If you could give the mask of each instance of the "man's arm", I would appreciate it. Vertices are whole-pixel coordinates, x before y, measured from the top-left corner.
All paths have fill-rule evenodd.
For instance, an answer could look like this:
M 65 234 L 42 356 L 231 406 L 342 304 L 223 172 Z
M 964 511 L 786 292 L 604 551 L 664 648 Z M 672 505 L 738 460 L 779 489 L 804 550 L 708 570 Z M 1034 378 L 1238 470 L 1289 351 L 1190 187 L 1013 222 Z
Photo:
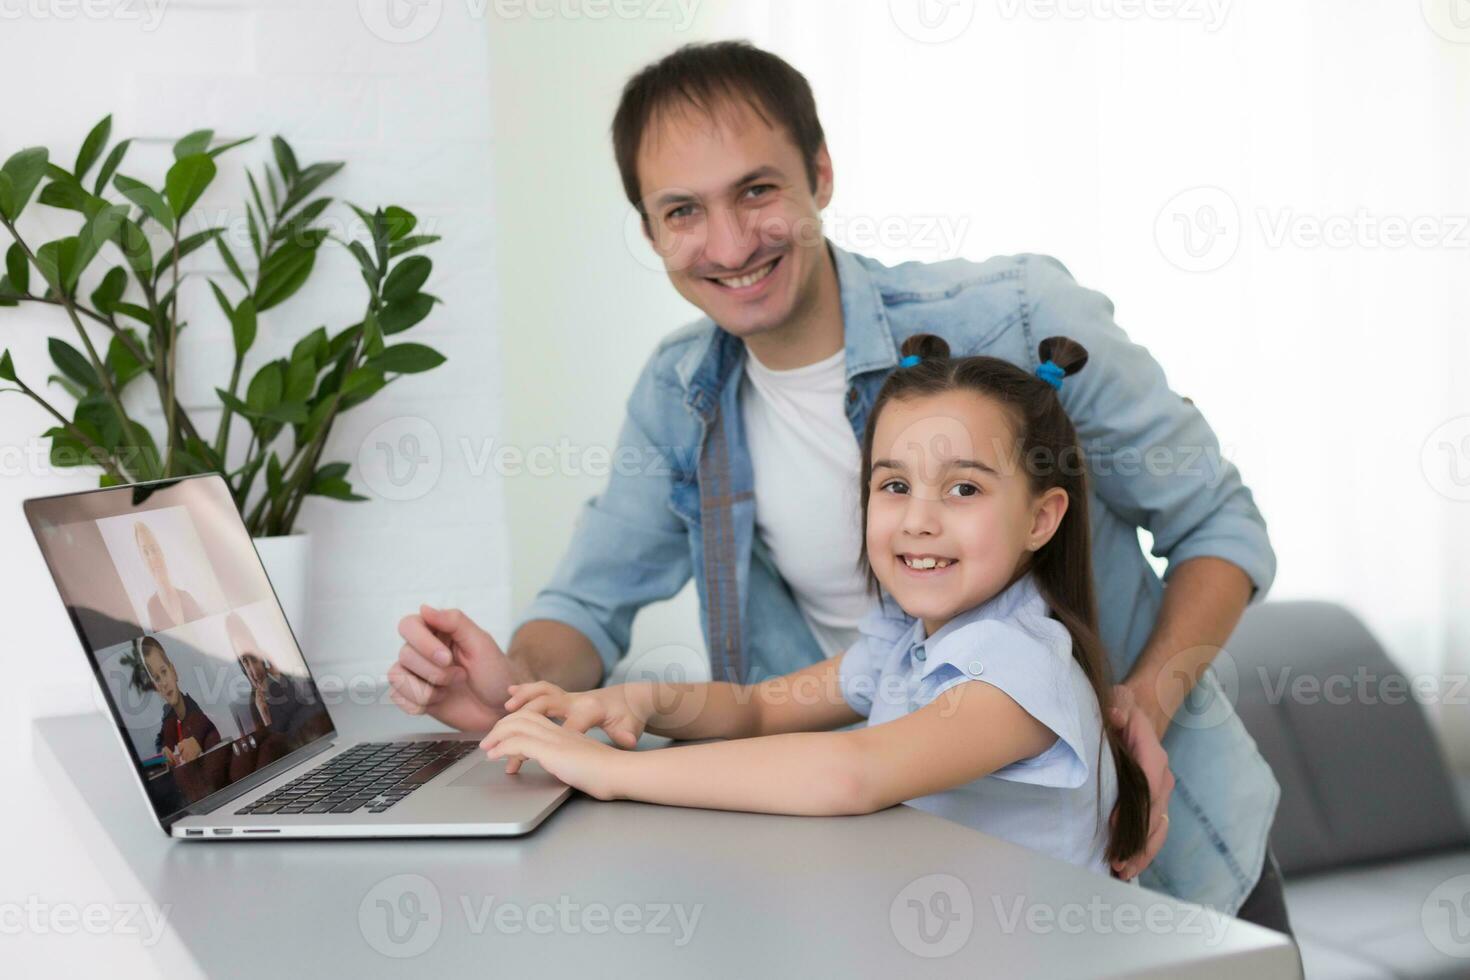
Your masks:
M 569 691 L 583 691 L 599 686 L 603 678 L 603 663 L 595 645 L 581 632 L 559 620 L 528 620 L 514 633 L 507 655 L 511 669 L 511 683 L 522 684 L 540 680 L 550 681 Z
M 1158 619 L 1146 645 L 1123 682 L 1132 692 L 1136 706 L 1142 710 L 1160 739 L 1206 667 L 1226 644 L 1249 602 L 1253 584 L 1242 569 L 1230 562 L 1210 556 L 1187 560 L 1172 568 Z

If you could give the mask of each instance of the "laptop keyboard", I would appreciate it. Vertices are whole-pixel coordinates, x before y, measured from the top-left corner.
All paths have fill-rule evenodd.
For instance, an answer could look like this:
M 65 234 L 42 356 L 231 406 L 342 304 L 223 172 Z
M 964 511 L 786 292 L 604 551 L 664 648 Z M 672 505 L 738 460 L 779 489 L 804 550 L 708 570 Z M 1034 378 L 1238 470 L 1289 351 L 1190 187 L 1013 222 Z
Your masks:
M 443 740 L 438 741 L 386 742 L 361 743 L 284 785 L 254 803 L 235 812 L 239 814 L 349 814 L 362 809 L 374 813 L 384 812 L 476 748 L 474 740 Z

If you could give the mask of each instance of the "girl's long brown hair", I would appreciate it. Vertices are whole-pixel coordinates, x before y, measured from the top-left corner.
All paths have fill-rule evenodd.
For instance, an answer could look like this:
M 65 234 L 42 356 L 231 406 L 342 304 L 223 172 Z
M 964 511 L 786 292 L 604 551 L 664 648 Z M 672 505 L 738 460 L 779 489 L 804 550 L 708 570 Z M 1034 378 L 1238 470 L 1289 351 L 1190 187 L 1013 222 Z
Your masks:
M 883 407 L 891 400 L 933 395 L 953 390 L 970 390 L 999 402 L 1011 419 L 1016 458 L 1026 474 L 1033 496 L 1058 486 L 1068 494 L 1069 505 L 1056 532 L 1031 558 L 1029 567 L 1053 617 L 1063 624 L 1071 635 L 1073 656 L 1089 680 L 1101 709 L 1103 731 L 1114 761 L 1118 785 L 1117 819 L 1110 832 L 1106 856 L 1110 863 L 1131 857 L 1145 847 L 1149 823 L 1150 796 L 1146 778 L 1108 723 L 1112 697 L 1111 671 L 1099 633 L 1096 595 L 1093 583 L 1086 469 L 1074 427 L 1063 408 L 1056 390 L 1046 381 L 1003 359 L 981 356 L 950 358 L 948 343 L 933 334 L 915 334 L 904 341 L 901 353 L 920 357 L 918 365 L 896 368 L 883 385 L 868 416 L 862 447 L 861 493 L 863 528 L 867 527 L 874 434 Z M 1040 362 L 1051 361 L 1068 376 L 1082 369 L 1089 355 L 1082 345 L 1066 337 L 1048 337 L 1038 345 Z M 864 551 L 858 560 L 875 592 L 879 588 Z

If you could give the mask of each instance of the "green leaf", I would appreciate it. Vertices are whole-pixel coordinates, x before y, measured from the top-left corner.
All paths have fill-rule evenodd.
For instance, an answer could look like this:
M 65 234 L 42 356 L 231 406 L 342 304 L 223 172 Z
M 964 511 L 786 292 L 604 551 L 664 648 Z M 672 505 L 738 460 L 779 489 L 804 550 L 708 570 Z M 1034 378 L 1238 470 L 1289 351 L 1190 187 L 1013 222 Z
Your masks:
M 390 206 L 383 210 L 390 240 L 396 242 L 404 238 L 417 224 L 416 216 L 399 206 Z
M 390 258 L 395 258 L 441 240 L 441 236 L 435 235 L 420 235 L 407 237 L 393 243 L 389 250 Z
M 340 390 L 341 394 L 345 395 L 361 388 L 376 386 L 374 389 L 381 387 L 384 380 L 380 371 L 372 367 L 364 366 L 354 370 L 344 378 Z
M 92 451 L 83 443 L 68 432 L 64 427 L 56 426 L 47 430 L 42 435 L 51 438 L 49 460 L 51 465 L 59 468 L 91 465 L 95 462 Z
M 273 240 L 295 240 L 299 237 L 305 235 L 309 226 L 331 202 L 331 198 L 320 198 L 306 205 L 306 206 L 276 231 Z
M 180 157 L 169 170 L 165 180 L 165 192 L 168 203 L 176 216 L 183 216 L 200 197 L 216 174 L 217 168 L 212 158 L 201 152 Z
M 281 400 L 283 389 L 283 376 L 280 362 L 272 361 L 262 366 L 252 379 L 247 389 L 246 402 L 254 413 L 263 413 L 279 404 Z
M 376 293 L 378 288 L 378 279 L 379 273 L 373 259 L 363 244 L 358 241 L 353 241 L 349 243 L 349 250 L 357 259 L 361 267 L 363 277 L 371 292 Z
M 291 358 L 293 363 L 299 360 L 310 360 L 314 369 L 318 369 L 328 360 L 328 341 L 325 327 L 319 327 L 300 339 L 293 347 Z
M 177 251 L 177 257 L 180 262 L 186 257 L 223 233 L 224 229 L 220 228 L 210 228 L 190 236 L 180 241 Z M 164 252 L 154 277 L 155 282 L 160 282 L 167 269 L 175 262 L 175 254 L 173 249 L 169 249 Z
M 59 338 L 53 337 L 48 340 L 48 349 L 53 361 L 64 376 L 90 390 L 101 389 L 100 381 L 92 365 L 86 357 L 65 341 Z
M 112 118 L 110 114 L 96 124 L 85 139 L 79 151 L 74 168 L 74 175 L 78 181 L 82 180 L 90 168 L 100 156 L 110 137 Z
M 369 498 L 356 494 L 346 480 L 341 478 L 323 479 L 318 475 L 307 490 L 308 494 L 319 495 L 335 499 L 347 501 L 362 501 Z
M 190 133 L 175 143 L 173 150 L 176 160 L 181 160 L 189 156 L 203 154 L 212 140 L 214 134 L 212 130 L 202 129 Z
M 444 363 L 446 358 L 435 350 L 422 344 L 404 343 L 387 347 L 382 353 L 373 359 L 372 365 L 386 373 L 416 373 L 430 370 Z
M 242 357 L 252 346 L 257 336 L 257 318 L 254 300 L 247 295 L 235 309 L 231 319 L 232 335 L 236 357 Z
M 78 184 L 68 179 L 52 180 L 43 188 L 38 200 L 43 205 L 80 212 L 86 214 L 90 205 L 100 201 L 104 206 L 106 202 L 95 196 L 89 194 Z
M 145 280 L 152 275 L 152 260 L 151 245 L 146 235 L 138 224 L 130 220 L 126 220 L 121 225 L 113 240 L 123 255 L 129 266 L 140 280 Z
M 144 371 L 145 365 L 140 362 L 119 336 L 113 335 L 104 362 L 115 380 L 116 387 L 120 390 Z M 141 350 L 143 345 L 136 332 L 130 329 L 125 331 L 134 346 Z
M 247 224 L 252 250 L 258 263 L 261 259 L 263 254 L 262 249 L 262 238 L 260 229 L 254 212 L 247 203 Z
M 75 399 L 79 401 L 88 396 L 88 391 L 81 386 L 63 376 L 54 374 L 48 376 L 47 380 L 48 384 L 54 383 L 58 385 Z
M 410 328 L 420 322 L 428 315 L 437 299 L 428 293 L 419 293 L 405 301 L 386 304 L 381 313 L 379 319 L 382 332 L 386 335 L 391 335 Z
M 432 261 L 425 256 L 412 256 L 401 261 L 388 275 L 383 287 L 382 298 L 389 303 L 408 300 L 419 292 L 432 270 Z
M 307 247 L 298 242 L 287 242 L 266 258 L 261 266 L 259 284 L 255 295 L 257 312 L 263 312 L 279 304 L 291 296 L 305 283 L 313 268 L 316 250 L 315 246 Z
M 250 285 L 247 279 L 224 238 L 220 237 L 216 241 L 216 245 L 227 268 L 240 284 L 249 292 Z
M 89 395 L 78 401 L 74 415 L 74 424 L 80 429 L 88 433 L 97 444 L 108 450 L 115 449 L 122 437 L 122 423 L 109 401 L 100 392 Z
M 289 184 L 294 182 L 299 171 L 298 165 L 293 151 L 285 139 L 276 135 L 272 140 L 272 146 L 277 165 L 283 177 Z
M 314 358 L 308 350 L 305 356 L 298 357 L 293 354 L 286 371 L 285 387 L 283 402 L 300 402 L 303 406 L 310 396 L 316 379 L 317 370 Z
M 126 139 L 116 144 L 105 160 L 94 184 L 94 194 L 100 195 L 108 184 L 124 158 L 130 146 L 132 140 Z
M 0 213 L 13 222 L 24 209 L 36 187 L 45 173 L 48 161 L 48 151 L 42 146 L 22 150 L 11 156 L 0 169 L 7 179 L 0 187 Z
M 279 422 L 293 424 L 304 424 L 308 418 L 308 410 L 304 401 L 290 401 L 284 400 L 274 406 L 260 413 L 261 417 Z
M 113 313 L 125 315 L 142 323 L 151 328 L 156 326 L 151 312 L 147 309 L 138 305 L 124 302 L 116 302 L 113 306 Z
M 150 187 L 138 180 L 119 174 L 114 178 L 114 186 L 127 198 L 142 209 L 144 213 L 170 232 L 174 230 L 176 218 L 175 213 L 163 197 Z
M 118 447 L 119 456 L 123 459 L 126 468 L 144 480 L 155 479 L 160 475 L 162 470 L 161 459 L 155 443 L 147 429 L 137 422 L 130 422 L 126 430 L 128 434 L 124 436 Z
M 365 315 L 363 323 L 363 351 L 367 357 L 375 357 L 383 352 L 383 337 L 377 316 L 373 310 L 369 309 Z
M 303 201 L 323 183 L 341 170 L 344 164 L 339 162 L 313 164 L 303 171 L 292 181 L 288 192 L 280 206 L 280 212 L 283 216 Z
M 37 250 L 35 262 L 48 284 L 59 294 L 64 292 L 63 284 L 70 276 L 70 269 L 74 265 L 78 247 L 78 237 L 72 236 L 44 244 Z
M 94 307 L 101 313 L 110 314 L 114 311 L 115 305 L 122 297 L 126 289 L 127 277 L 124 269 L 120 266 L 115 266 L 104 275 L 101 282 L 91 295 Z
M 223 469 L 220 458 L 210 446 L 197 437 L 190 436 L 185 439 L 185 448 L 188 453 L 200 461 L 203 465 L 201 471 L 219 470 Z
M 29 290 L 29 263 L 23 248 L 19 242 L 14 242 L 6 252 L 6 272 L 12 287 L 16 293 L 27 294 Z
M 207 154 L 211 157 L 217 157 L 229 150 L 253 141 L 254 136 L 250 136 L 232 141 L 209 150 Z
M 319 468 L 313 478 L 313 482 L 324 480 L 343 479 L 351 466 L 348 462 L 339 462 L 326 463 Z
M 91 219 L 80 234 L 75 258 L 66 276 L 66 291 L 70 293 L 84 269 L 100 251 L 104 243 L 114 237 L 123 221 L 127 219 L 129 208 L 119 204 L 104 208 Z
M 107 488 L 124 485 L 124 481 L 120 478 L 109 473 L 104 473 L 99 476 L 99 488 L 105 489 Z
M 222 403 L 232 411 L 243 416 L 252 418 L 259 414 L 243 401 L 222 388 L 215 388 L 216 392 Z
M 0 356 L 0 379 L 7 380 L 16 383 L 20 383 L 14 368 L 12 358 L 8 349 L 5 349 Z
M 283 475 L 281 463 L 276 453 L 272 451 L 267 459 L 266 472 L 268 494 L 272 497 L 278 496 L 283 488 Z

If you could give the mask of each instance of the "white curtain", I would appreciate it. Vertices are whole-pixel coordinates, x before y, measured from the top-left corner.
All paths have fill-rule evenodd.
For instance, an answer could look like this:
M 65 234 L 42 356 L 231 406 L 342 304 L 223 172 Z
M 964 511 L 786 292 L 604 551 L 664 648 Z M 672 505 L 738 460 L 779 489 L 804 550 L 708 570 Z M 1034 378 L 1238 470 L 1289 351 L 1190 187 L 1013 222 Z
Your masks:
M 1198 403 L 1257 497 L 1280 561 L 1272 598 L 1324 597 L 1359 613 L 1410 675 L 1465 672 L 1470 641 L 1470 349 L 1466 338 L 1469 229 L 1470 16 L 1447 3 L 1160 0 L 901 0 L 861 3 L 768 3 L 752 40 L 791 60 L 812 81 L 834 159 L 836 192 L 826 220 L 833 238 L 888 262 L 1035 251 L 1056 255 L 1085 284 L 1112 297 L 1119 323 L 1162 362 L 1173 387 Z M 1449 730 L 1466 711 L 1462 704 L 1442 712 Z

